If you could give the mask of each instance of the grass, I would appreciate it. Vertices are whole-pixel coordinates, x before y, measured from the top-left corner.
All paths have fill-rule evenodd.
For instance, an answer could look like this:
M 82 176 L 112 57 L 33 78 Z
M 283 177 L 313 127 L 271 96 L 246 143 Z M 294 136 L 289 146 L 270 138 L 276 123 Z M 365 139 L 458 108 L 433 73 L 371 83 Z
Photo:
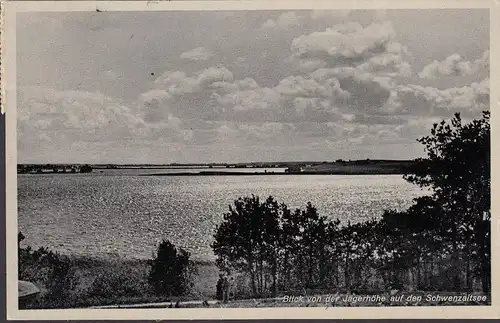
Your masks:
M 215 299 L 215 291 L 218 278 L 218 270 L 213 262 L 193 261 L 191 273 L 193 284 L 188 294 L 182 297 L 164 298 L 156 296 L 148 283 L 148 275 L 150 267 L 148 260 L 138 260 L 126 259 L 115 256 L 103 259 L 77 256 L 69 256 L 70 266 L 64 285 L 64 293 L 53 293 L 47 285 L 48 279 L 43 267 L 34 275 L 26 278 L 38 285 L 41 289 L 41 293 L 34 301 L 29 304 L 27 308 L 77 308 L 116 305 L 126 308 L 126 305 L 146 303 L 176 302 L 180 301 L 183 308 L 205 307 L 200 303 L 181 303 L 190 300 L 201 301 Z M 384 306 L 419 306 L 468 305 L 486 305 L 491 303 L 490 295 L 479 293 L 472 293 L 472 295 L 487 295 L 487 302 L 467 301 L 456 302 L 450 301 L 433 301 L 427 299 L 428 295 L 464 295 L 464 293 L 440 292 L 402 292 L 393 294 L 385 293 L 377 294 L 386 297 L 384 301 L 345 300 L 346 293 L 323 291 L 313 299 L 301 298 L 290 301 L 285 301 L 281 298 L 258 299 L 249 299 L 248 295 L 243 291 L 246 284 L 243 280 L 240 287 L 236 284 L 234 294 L 237 299 L 233 299 L 228 303 L 220 303 L 210 304 L 210 308 L 219 308 L 230 307 L 234 308 L 275 307 L 339 307 Z M 409 300 L 408 296 L 414 296 L 413 300 Z M 167 305 L 149 307 L 169 307 Z
M 29 308 L 68 308 L 143 303 L 163 302 L 168 301 L 202 300 L 215 298 L 215 288 L 218 277 L 218 270 L 215 264 L 209 262 L 193 261 L 191 273 L 194 284 L 187 295 L 170 299 L 156 296 L 148 283 L 148 277 L 150 266 L 147 260 L 124 259 L 117 257 L 111 257 L 106 259 L 75 256 L 69 256 L 70 267 L 63 286 L 63 292 L 53 292 L 53 288 L 51 278 L 47 276 L 46 268 L 41 268 L 28 276 L 20 277 L 34 283 L 41 289 L 41 293 L 34 301 L 29 304 Z
M 391 294 L 390 292 L 380 293 L 379 297 L 385 297 L 385 300 L 346 300 L 346 297 L 355 295 L 341 294 L 327 294 L 308 296 L 311 298 L 304 297 L 299 300 L 291 301 L 285 301 L 283 297 L 267 299 L 249 299 L 231 300 L 227 303 L 218 302 L 212 303 L 207 307 L 214 308 L 248 308 L 303 307 L 319 307 L 323 308 L 334 307 L 378 307 L 389 306 L 393 307 L 398 306 L 456 306 L 485 305 L 491 305 L 491 300 L 490 296 L 482 293 L 471 293 L 471 295 L 480 296 L 485 296 L 486 301 L 436 301 L 435 297 L 439 296 L 444 297 L 449 296 L 468 295 L 464 293 L 446 292 L 429 292 L 417 291 L 415 292 L 404 292 Z M 201 308 L 208 306 L 198 303 L 185 303 L 180 305 L 183 308 Z M 147 304 L 139 308 L 168 308 L 168 305 L 162 304 Z M 119 308 L 131 308 L 133 307 L 121 306 Z M 361 295 L 356 295 L 356 297 L 364 297 Z

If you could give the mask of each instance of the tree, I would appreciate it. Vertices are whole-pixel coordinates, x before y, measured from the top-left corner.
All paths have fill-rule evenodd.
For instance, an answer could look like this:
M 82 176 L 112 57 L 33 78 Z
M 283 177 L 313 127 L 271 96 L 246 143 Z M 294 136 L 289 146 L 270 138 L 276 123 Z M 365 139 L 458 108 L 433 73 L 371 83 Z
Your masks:
M 278 229 L 279 206 L 271 196 L 265 202 L 261 203 L 258 197 L 253 195 L 250 197 L 240 198 L 234 202 L 234 207 L 230 206 L 228 213 L 224 214 L 224 222 L 217 227 L 212 247 L 217 258 L 216 262 L 221 271 L 229 273 L 233 270 L 249 274 L 252 293 L 255 295 L 262 294 L 266 289 L 268 271 L 272 277 L 272 284 L 274 291 L 277 283 L 277 264 L 279 228 Z
M 180 296 L 185 294 L 189 289 L 191 285 L 188 271 L 190 254 L 186 251 L 182 249 L 177 249 L 169 240 L 163 240 L 160 244 L 157 251 L 157 256 L 153 259 L 151 268 L 148 279 L 149 284 L 151 285 L 157 295 L 162 296 Z
M 320 261 L 325 260 L 327 231 L 327 218 L 323 216 L 319 216 L 315 207 L 310 202 L 306 204 L 306 209 L 300 211 L 300 216 L 295 218 L 299 220 L 296 224 L 300 233 L 298 244 L 298 251 L 297 255 L 300 259 L 300 265 L 303 265 L 305 270 L 305 276 L 303 280 L 303 288 L 314 288 L 320 281 L 324 279 L 325 272 L 324 268 L 325 262 Z
M 244 273 L 248 274 L 251 290 L 254 296 L 260 296 L 269 292 L 275 296 L 279 286 L 282 290 L 291 288 L 313 288 L 324 285 L 329 275 L 330 253 L 330 231 L 335 231 L 340 221 L 329 222 L 325 216 L 319 216 L 316 209 L 310 202 L 304 210 L 298 209 L 292 212 L 285 204 L 279 204 L 271 196 L 262 203 L 256 195 L 250 197 L 240 198 L 234 202 L 234 207 L 230 206 L 229 212 L 224 215 L 224 220 L 217 228 L 212 246 L 219 269 L 226 274 L 233 272 Z
M 455 290 L 460 289 L 460 254 L 465 252 L 467 260 L 471 256 L 478 264 L 476 270 L 481 278 L 482 288 L 485 292 L 490 290 L 491 260 L 490 218 L 491 214 L 490 169 L 490 111 L 485 111 L 480 118 L 463 125 L 460 114 L 456 113 L 449 124 L 444 120 L 438 124 L 434 124 L 430 135 L 417 140 L 424 145 L 428 156 L 417 160 L 415 164 L 409 168 L 409 172 L 405 175 L 405 179 L 422 187 L 427 187 L 433 190 L 432 198 L 440 214 L 435 225 L 439 234 L 450 247 L 452 272 Z M 469 274 L 470 268 L 465 270 Z
M 93 170 L 91 166 L 86 164 L 87 165 L 83 165 L 80 169 L 80 172 L 83 173 L 89 173 L 93 171 L 91 170 Z

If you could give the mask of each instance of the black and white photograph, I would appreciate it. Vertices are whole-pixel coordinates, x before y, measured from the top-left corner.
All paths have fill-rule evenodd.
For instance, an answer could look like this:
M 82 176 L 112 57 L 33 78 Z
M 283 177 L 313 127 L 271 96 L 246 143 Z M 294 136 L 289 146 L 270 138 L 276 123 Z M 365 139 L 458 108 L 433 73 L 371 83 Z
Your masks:
M 17 156 L 17 310 L 80 309 L 164 309 L 167 316 L 179 309 L 261 308 L 304 308 L 447 307 L 483 307 L 492 305 L 492 212 L 491 195 L 490 76 L 490 8 L 333 9 L 301 8 L 196 10 L 116 10 L 94 2 L 95 10 L 39 10 L 16 13 L 16 101 L 15 112 Z

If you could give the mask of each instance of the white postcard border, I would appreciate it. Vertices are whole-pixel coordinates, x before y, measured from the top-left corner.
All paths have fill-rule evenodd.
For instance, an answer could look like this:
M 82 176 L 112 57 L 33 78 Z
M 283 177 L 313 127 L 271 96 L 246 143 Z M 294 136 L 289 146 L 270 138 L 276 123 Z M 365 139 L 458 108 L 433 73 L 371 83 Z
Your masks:
M 242 1 L 9 1 L 3 3 L 2 58 L 2 89 L 4 96 L 2 102 L 6 119 L 6 225 L 7 287 L 7 319 L 33 320 L 108 319 L 282 319 L 290 318 L 299 319 L 327 319 L 340 318 L 344 319 L 405 318 L 455 318 L 459 319 L 478 318 L 500 318 L 500 276 L 493 274 L 500 272 L 500 200 L 492 198 L 492 306 L 375 307 L 284 308 L 264 308 L 170 309 L 78 309 L 56 310 L 18 310 L 17 263 L 17 146 L 16 119 L 16 13 L 32 11 L 119 11 L 201 11 L 246 10 L 369 9 L 421 9 L 490 8 L 490 57 L 500 57 L 500 0 L 417 0 L 395 1 L 380 0 L 334 1 L 317 0 L 313 1 L 293 0 L 244 0 Z M 492 165 L 499 165 L 500 143 L 494 138 L 500 138 L 500 77 L 498 60 L 492 59 L 490 63 L 490 97 L 492 152 Z M 492 167 L 492 196 L 499 196 L 494 193 L 500 191 L 500 171 Z

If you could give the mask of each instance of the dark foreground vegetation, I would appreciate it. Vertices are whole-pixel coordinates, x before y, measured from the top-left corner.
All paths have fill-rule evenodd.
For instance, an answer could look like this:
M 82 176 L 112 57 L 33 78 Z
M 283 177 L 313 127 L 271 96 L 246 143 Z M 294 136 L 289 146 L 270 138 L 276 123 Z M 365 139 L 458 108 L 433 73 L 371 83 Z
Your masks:
M 98 306 L 117 304 L 126 304 L 160 302 L 170 302 L 174 305 L 179 301 L 194 299 L 207 299 L 215 297 L 215 287 L 217 280 L 217 269 L 212 263 L 189 260 L 189 253 L 174 246 L 169 241 L 163 241 L 159 246 L 155 257 L 149 260 L 131 259 L 124 259 L 118 256 L 110 256 L 98 258 L 60 254 L 44 248 L 34 249 L 22 246 L 23 234 L 19 233 L 19 266 L 18 271 L 19 279 L 34 282 L 41 290 L 40 296 L 27 304 L 27 308 L 68 308 Z
M 305 208 L 292 210 L 272 197 L 262 200 L 255 196 L 237 199 L 216 230 L 212 246 L 216 259 L 216 266 L 191 262 L 188 253 L 165 241 L 161 243 L 154 258 L 148 261 L 76 258 L 57 254 L 43 248 L 37 250 L 19 247 L 19 279 L 33 281 L 41 287 L 43 293 L 29 307 L 52 308 L 178 300 L 220 297 L 230 288 L 229 297 L 233 299 L 273 297 L 283 295 L 321 295 L 335 293 L 370 295 L 394 290 L 420 293 L 445 292 L 480 292 L 489 295 L 491 288 L 490 125 L 488 112 L 484 112 L 482 118 L 463 125 L 458 114 L 448 124 L 444 121 L 432 128 L 430 135 L 419 140 L 426 148 L 427 158 L 420 159 L 408 169 L 405 179 L 414 184 L 430 188 L 433 193 L 416 199 L 408 210 L 401 212 L 386 210 L 382 218 L 364 222 L 343 224 L 332 217 L 320 215 L 312 204 L 308 203 Z M 222 277 L 217 281 L 218 272 Z
M 491 291 L 490 216 L 490 136 L 489 113 L 484 111 L 483 118 L 463 125 L 458 114 L 448 123 L 435 124 L 430 135 L 419 140 L 426 148 L 428 158 L 418 160 L 404 177 L 409 182 L 432 189 L 432 195 L 417 198 L 407 211 L 401 212 L 386 210 L 381 219 L 340 226 L 340 221 L 319 215 L 315 207 L 309 203 L 304 210 L 291 210 L 284 204 L 280 204 L 271 197 L 264 201 L 255 196 L 238 199 L 224 217 L 224 222 L 218 227 L 213 245 L 218 267 L 229 275 L 234 273 L 243 274 L 248 281 L 250 295 L 256 297 L 273 296 L 283 292 L 300 294 L 320 289 L 367 293 L 392 289 L 436 291 L 481 291 L 487 293 Z

